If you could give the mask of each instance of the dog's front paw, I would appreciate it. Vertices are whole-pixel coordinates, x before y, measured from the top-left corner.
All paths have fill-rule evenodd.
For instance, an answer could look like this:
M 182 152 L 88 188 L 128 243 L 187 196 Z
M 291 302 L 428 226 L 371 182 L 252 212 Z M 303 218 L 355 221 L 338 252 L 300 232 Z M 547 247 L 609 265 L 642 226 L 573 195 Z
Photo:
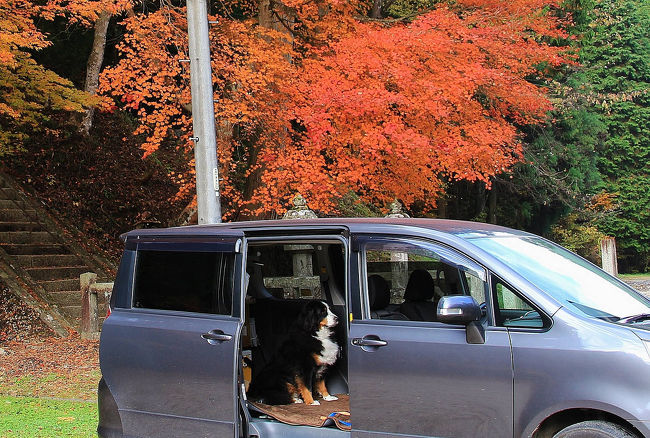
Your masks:
M 320 402 L 316 400 L 314 400 L 310 405 L 316 406 L 321 404 L 320 403 Z
M 328 395 L 323 397 L 323 399 L 326 401 L 333 401 L 338 400 L 338 397 L 332 395 Z
M 302 399 L 298 398 L 294 399 L 293 402 L 297 404 L 301 404 L 305 402 Z

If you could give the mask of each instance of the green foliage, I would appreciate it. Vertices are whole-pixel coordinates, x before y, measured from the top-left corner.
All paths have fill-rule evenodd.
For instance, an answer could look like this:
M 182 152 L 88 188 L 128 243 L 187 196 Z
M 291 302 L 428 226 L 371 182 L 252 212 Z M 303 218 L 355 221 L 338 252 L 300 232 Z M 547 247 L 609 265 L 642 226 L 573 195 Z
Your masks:
M 577 253 L 597 265 L 601 265 L 600 246 L 600 242 L 605 235 L 594 226 L 588 222 L 580 222 L 580 217 L 574 213 L 563 218 L 555 225 L 551 229 L 550 238 L 570 250 Z
M 525 160 L 516 167 L 510 178 L 503 178 L 496 184 L 508 193 L 508 203 L 499 203 L 498 218 L 500 223 L 543 233 L 548 231 L 547 227 L 569 212 L 584 215 L 584 204 L 595 194 L 602 191 L 616 195 L 617 208 L 588 223 L 577 221 L 573 215 L 566 218 L 553 229 L 554 236 L 584 255 L 589 253 L 568 235 L 574 231 L 585 232 L 585 239 L 593 236 L 592 226 L 617 239 L 620 269 L 642 270 L 649 265 L 650 206 L 648 199 L 650 189 L 650 3 L 643 0 L 566 0 L 560 14 L 570 15 L 576 20 L 570 30 L 578 36 L 579 64 L 557 72 L 549 88 L 554 97 L 555 110 L 550 114 L 551 122 L 528 132 L 524 152 Z
M 33 133 L 46 132 L 52 132 L 61 128 L 70 122 L 70 117 L 55 118 L 57 114 L 83 111 L 84 106 L 90 105 L 92 101 L 89 96 L 75 88 L 71 82 L 40 66 L 26 53 L 16 52 L 15 57 L 16 62 L 12 65 L 0 64 L 0 156 L 13 153 L 21 149 L 24 143 Z M 54 117 L 57 122 L 51 123 Z
M 617 205 L 615 214 L 605 216 L 598 224 L 599 228 L 606 234 L 617 237 L 617 252 L 625 266 L 637 271 L 646 271 L 650 265 L 650 175 L 636 175 L 619 178 L 612 186 L 617 189 L 615 201 Z
M 584 39 L 581 60 L 585 67 L 583 74 L 584 80 L 589 84 L 588 93 L 606 126 L 608 135 L 598 161 L 599 168 L 606 180 L 602 187 L 608 192 L 617 194 L 618 208 L 614 215 L 605 216 L 598 224 L 601 230 L 617 238 L 619 256 L 630 269 L 643 269 L 650 264 L 650 123 L 650 19 L 650 4 L 645 0 L 601 0 L 595 7 L 592 21 Z
M 98 420 L 96 403 L 55 400 L 20 397 L 0 396 L 0 436 L 5 437 L 86 437 L 95 435 Z
M 386 15 L 396 18 L 408 17 L 412 17 L 418 14 L 431 9 L 437 4 L 441 2 L 440 0 L 396 0 L 391 2 L 386 12 Z
M 372 206 L 362 202 L 357 194 L 352 191 L 350 191 L 339 200 L 338 207 L 340 214 L 336 216 L 347 217 L 378 217 L 382 216 L 380 211 Z

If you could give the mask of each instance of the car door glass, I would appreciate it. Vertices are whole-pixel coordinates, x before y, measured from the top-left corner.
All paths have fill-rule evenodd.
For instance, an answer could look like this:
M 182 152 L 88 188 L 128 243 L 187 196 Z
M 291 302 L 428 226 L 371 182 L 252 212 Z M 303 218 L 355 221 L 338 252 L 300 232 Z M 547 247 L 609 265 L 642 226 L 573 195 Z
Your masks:
M 545 324 L 542 314 L 538 311 L 530 304 L 516 293 L 509 287 L 499 280 L 495 280 L 493 288 L 495 297 L 496 305 L 495 303 L 497 324 L 506 327 L 537 328 L 543 328 Z
M 459 257 L 445 248 L 439 249 L 432 245 L 395 241 L 369 242 L 365 247 L 366 289 L 370 317 L 374 319 L 436 321 L 436 307 L 441 297 L 449 295 L 472 295 L 479 304 L 485 302 L 486 283 L 483 279 L 482 269 L 469 263 L 459 263 Z
M 138 308 L 191 312 L 211 314 L 232 315 L 232 305 L 234 254 L 211 252 L 156 251 L 138 251 L 132 307 Z

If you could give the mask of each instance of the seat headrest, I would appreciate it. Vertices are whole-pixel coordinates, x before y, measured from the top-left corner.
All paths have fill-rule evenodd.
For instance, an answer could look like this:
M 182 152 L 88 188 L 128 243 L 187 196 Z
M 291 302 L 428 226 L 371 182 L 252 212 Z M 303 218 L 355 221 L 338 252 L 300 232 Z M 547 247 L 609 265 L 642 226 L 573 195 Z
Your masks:
M 250 264 L 247 274 L 249 274 L 247 290 L 247 295 L 259 299 L 276 299 L 267 289 L 264 285 L 263 278 L 262 268 L 263 264 L 255 262 Z
M 375 274 L 368 276 L 368 289 L 370 310 L 378 310 L 383 309 L 390 304 L 390 287 L 387 281 L 382 276 Z
M 435 284 L 433 279 L 429 272 L 423 269 L 416 269 L 411 273 L 405 291 L 404 297 L 406 301 L 425 301 L 429 300 L 433 297 Z

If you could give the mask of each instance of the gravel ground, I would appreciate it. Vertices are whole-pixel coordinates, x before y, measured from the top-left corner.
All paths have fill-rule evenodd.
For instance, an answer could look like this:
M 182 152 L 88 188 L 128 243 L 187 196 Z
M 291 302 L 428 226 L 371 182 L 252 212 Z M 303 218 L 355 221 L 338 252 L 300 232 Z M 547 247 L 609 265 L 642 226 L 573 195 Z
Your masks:
M 626 283 L 650 299 L 650 279 L 630 279 L 628 280 L 624 280 Z

